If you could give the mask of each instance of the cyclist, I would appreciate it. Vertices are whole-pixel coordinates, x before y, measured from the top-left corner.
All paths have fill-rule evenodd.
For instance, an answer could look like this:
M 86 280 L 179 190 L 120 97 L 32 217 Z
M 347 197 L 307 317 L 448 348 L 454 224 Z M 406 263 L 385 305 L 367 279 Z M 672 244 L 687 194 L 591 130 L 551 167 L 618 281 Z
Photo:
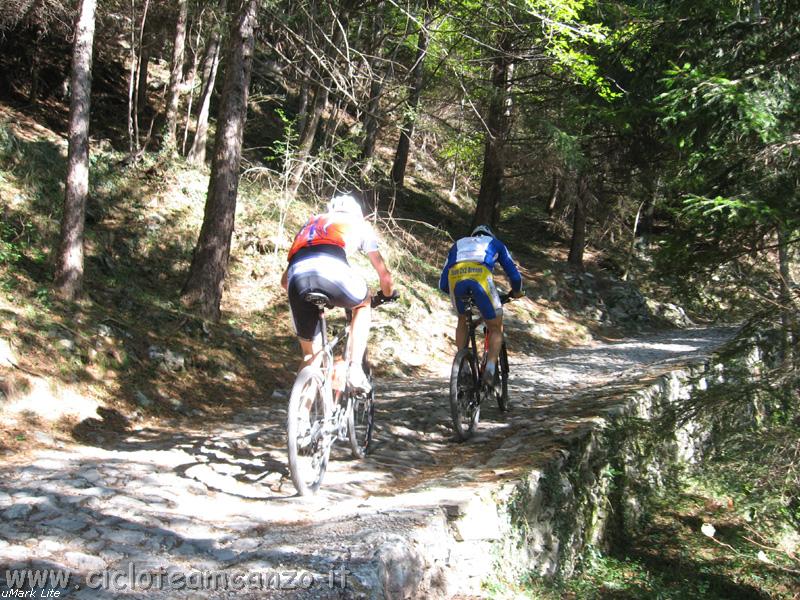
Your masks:
M 470 236 L 459 239 L 451 248 L 440 277 L 439 287 L 444 293 L 449 293 L 458 317 L 456 332 L 456 343 L 458 351 L 467 345 L 467 325 L 465 308 L 462 298 L 467 295 L 472 295 L 488 329 L 489 341 L 488 357 L 484 372 L 484 386 L 494 383 L 496 367 L 503 340 L 503 320 L 501 302 L 493 280 L 492 273 L 495 263 L 499 261 L 510 281 L 512 289 L 510 294 L 513 298 L 522 296 L 522 278 L 506 246 L 493 233 L 488 225 L 478 225 Z
M 393 279 L 378 248 L 378 242 L 372 226 L 364 219 L 360 202 L 350 194 L 334 196 L 327 205 L 327 212 L 312 216 L 296 236 L 288 254 L 288 264 L 281 278 L 281 285 L 288 293 L 290 306 L 303 357 L 301 368 L 318 361 L 321 344 L 319 308 L 305 301 L 304 296 L 309 292 L 323 292 L 330 298 L 335 306 L 352 310 L 351 334 L 349 338 L 349 357 L 348 382 L 352 388 L 368 392 L 370 385 L 361 365 L 366 347 L 371 318 L 371 294 L 365 281 L 348 263 L 347 256 L 357 250 L 366 254 L 379 277 L 381 292 L 388 297 L 394 293 Z

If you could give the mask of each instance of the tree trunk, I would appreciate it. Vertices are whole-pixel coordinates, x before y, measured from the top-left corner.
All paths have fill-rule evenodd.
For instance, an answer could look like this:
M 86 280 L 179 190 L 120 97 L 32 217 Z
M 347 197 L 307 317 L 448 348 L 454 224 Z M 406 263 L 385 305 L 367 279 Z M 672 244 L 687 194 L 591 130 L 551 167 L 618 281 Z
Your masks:
M 505 161 L 505 147 L 510 130 L 512 105 L 510 91 L 510 82 L 513 71 L 513 64 L 510 57 L 510 40 L 504 35 L 498 44 L 500 52 L 494 59 L 492 74 L 492 94 L 489 107 L 483 167 L 476 209 L 471 225 L 471 229 L 480 224 L 489 224 L 495 228 L 499 221 L 499 209 L 502 198 Z
M 299 130 L 302 128 L 302 122 L 308 109 L 310 93 L 310 86 L 307 81 L 302 84 L 298 97 L 298 107 L 297 111 L 298 119 L 297 125 Z
M 303 66 L 300 71 L 300 76 L 302 80 L 297 100 L 297 119 L 295 123 L 295 128 L 298 133 L 303 130 L 307 117 L 307 113 L 309 106 L 309 101 L 311 93 L 311 84 L 308 78 L 308 70 L 307 59 L 303 58 Z
M 188 0 L 178 0 L 178 11 L 173 48 L 170 77 L 168 89 L 164 134 L 162 146 L 170 152 L 174 152 L 176 148 L 176 136 L 178 113 L 178 107 L 180 96 L 183 71 L 184 53 L 188 12 Z
M 140 92 L 136 87 L 140 83 L 141 67 L 141 59 L 143 55 L 143 34 L 147 15 L 149 0 L 145 0 L 140 24 L 137 28 L 136 7 L 135 0 L 131 0 L 130 58 L 130 67 L 128 97 L 128 122 L 129 152 L 131 156 L 135 156 L 139 150 L 138 127 L 138 111 Z
M 189 96 L 188 97 L 181 147 L 181 154 L 185 156 L 190 126 L 192 118 L 192 112 L 195 93 L 195 87 L 200 57 L 200 47 L 202 39 L 203 27 L 202 12 L 197 22 L 197 33 L 194 45 L 191 49 L 192 51 L 192 62 L 188 78 L 188 83 L 187 87 Z
M 314 100 L 308 113 L 302 119 L 303 125 L 298 136 L 297 147 L 297 163 L 291 169 L 288 186 L 288 194 L 293 197 L 299 189 L 307 168 L 310 155 L 322 115 L 327 104 L 331 85 L 331 78 L 328 74 L 315 87 Z M 344 38 L 344 31 L 347 27 L 348 19 L 346 8 L 342 6 L 340 15 L 333 17 L 339 21 L 334 23 L 331 44 L 332 48 L 339 48 Z M 335 50 L 328 49 L 327 53 L 330 60 L 335 62 Z
M 639 226 L 641 216 L 648 200 L 646 199 L 638 207 L 631 233 L 631 241 L 628 255 L 625 270 L 621 277 L 622 281 L 627 281 L 630 275 L 635 254 L 636 246 L 637 233 Z
M 203 87 L 201 91 L 198 115 L 193 143 L 188 155 L 189 162 L 197 166 L 205 164 L 210 103 L 214 90 L 220 57 L 222 31 L 219 22 L 212 30 L 205 52 L 202 68 Z M 227 0 L 220 0 L 219 7 L 219 19 L 224 13 Z
M 556 207 L 557 207 L 561 191 L 561 177 L 558 172 L 554 172 L 552 176 L 550 199 L 547 206 L 547 215 L 552 218 L 555 212 Z
M 150 41 L 146 35 L 141 37 L 141 49 L 139 59 L 137 87 L 137 114 L 141 114 L 142 110 L 147 107 L 148 103 L 147 95 L 148 75 L 151 52 Z
M 760 0 L 752 0 L 751 5 L 751 13 L 750 18 L 751 22 L 757 22 L 761 21 L 762 16 L 761 9 L 761 5 Z
M 568 258 L 568 263 L 576 267 L 582 268 L 585 245 L 587 220 L 586 201 L 589 194 L 588 189 L 588 179 L 584 176 L 580 176 L 578 180 L 577 191 L 575 199 L 573 217 L 573 229 L 572 236 Z
M 246 121 L 249 86 L 251 76 L 257 17 L 258 0 L 247 0 L 232 23 L 230 45 L 218 119 L 215 146 L 203 223 L 195 249 L 188 277 L 182 292 L 182 299 L 185 305 L 193 307 L 205 318 L 218 322 L 224 280 L 228 266 L 235 213 L 244 125 Z
M 134 117 L 136 102 L 135 94 L 136 90 L 137 52 L 136 27 L 136 23 L 135 0 L 131 0 L 130 48 L 130 70 L 128 86 L 128 120 L 129 154 L 134 155 L 138 149 L 138 140 L 135 140 L 135 134 Z
M 396 153 L 391 172 L 391 179 L 396 186 L 402 188 L 404 184 L 404 179 L 416 117 L 416 113 L 424 81 L 424 62 L 427 52 L 429 37 L 428 33 L 429 19 L 424 19 L 424 25 L 419 29 L 417 44 L 417 50 L 412 75 L 412 83 L 409 90 L 409 98 L 407 104 L 408 113 L 401 131 Z
M 29 104 L 34 104 L 38 103 L 41 78 L 41 58 L 39 50 L 42 38 L 41 32 L 37 32 L 36 41 L 30 49 L 31 54 L 30 85 L 28 97 Z
M 361 159 L 366 163 L 370 163 L 374 155 L 379 130 L 378 109 L 379 111 L 380 98 L 383 86 L 383 78 L 373 77 L 370 86 L 370 95 L 364 116 L 364 140 L 362 146 Z M 368 170 L 368 166 L 364 167 Z
M 57 294 L 64 299 L 74 300 L 81 294 L 84 269 L 84 239 L 85 211 L 89 179 L 89 135 L 92 55 L 95 26 L 96 0 L 81 0 L 76 23 L 70 87 L 71 95 L 68 134 L 68 154 L 64 205 L 60 235 L 60 242 L 56 265 L 54 287 Z
M 321 83 L 316 86 L 314 98 L 310 111 L 306 115 L 303 122 L 303 127 L 299 134 L 297 150 L 297 161 L 291 170 L 289 182 L 289 193 L 292 197 L 297 193 L 308 165 L 308 161 L 319 124 L 326 105 L 329 94 L 327 83 Z
M 141 107 L 146 105 L 146 97 L 147 75 L 149 59 L 149 50 L 145 40 L 145 31 L 147 24 L 147 18 L 149 6 L 149 0 L 144 0 L 141 19 L 137 30 L 136 19 L 135 0 L 131 0 L 131 46 L 130 51 L 131 69 L 129 85 L 129 113 L 128 117 L 129 149 L 131 156 L 138 157 L 140 148 L 139 125 L 139 115 Z
M 793 359 L 792 355 L 800 341 L 797 337 L 796 308 L 792 295 L 794 284 L 791 273 L 789 247 L 788 243 L 791 236 L 785 225 L 781 224 L 778 227 L 778 248 L 780 283 L 781 314 L 782 332 L 782 350 L 784 358 L 787 362 Z
M 368 61 L 371 78 L 367 101 L 363 119 L 364 137 L 361 150 L 362 175 L 366 176 L 371 169 L 380 125 L 378 114 L 382 92 L 386 76 L 384 69 L 378 69 L 379 57 L 382 53 L 380 42 L 375 42 L 370 49 Z M 379 40 L 384 26 L 384 20 L 382 12 L 373 16 L 372 31 L 372 40 Z

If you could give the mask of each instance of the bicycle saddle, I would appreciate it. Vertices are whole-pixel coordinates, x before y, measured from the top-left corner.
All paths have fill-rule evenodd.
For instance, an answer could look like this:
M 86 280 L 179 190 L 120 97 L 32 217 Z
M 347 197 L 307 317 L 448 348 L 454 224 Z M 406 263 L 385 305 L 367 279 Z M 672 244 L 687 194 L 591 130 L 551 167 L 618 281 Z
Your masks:
M 458 299 L 465 304 L 466 307 L 470 307 L 474 306 L 474 302 L 475 302 L 473 294 L 471 292 L 466 294 L 458 296 Z
M 321 308 L 324 307 L 328 308 L 332 308 L 333 306 L 331 299 L 328 295 L 321 292 L 309 292 L 304 295 L 305 301 L 316 305 Z

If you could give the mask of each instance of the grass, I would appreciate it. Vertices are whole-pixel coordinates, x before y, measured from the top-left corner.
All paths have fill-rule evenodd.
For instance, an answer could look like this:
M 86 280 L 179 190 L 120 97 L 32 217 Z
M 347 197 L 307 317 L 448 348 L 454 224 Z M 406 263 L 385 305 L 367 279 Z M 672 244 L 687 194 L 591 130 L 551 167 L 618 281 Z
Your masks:
M 649 525 L 628 541 L 627 545 L 612 552 L 590 551 L 577 574 L 569 580 L 556 582 L 533 578 L 517 584 L 495 581 L 487 585 L 487 596 L 496 600 L 511 598 L 534 598 L 543 600 L 572 599 L 684 600 L 689 598 L 714 600 L 755 599 L 791 600 L 800 597 L 800 563 L 794 550 L 781 549 L 780 530 L 772 523 L 750 521 L 738 509 L 733 499 L 734 490 L 690 479 L 683 490 L 666 493 L 654 508 Z M 709 525 L 713 526 L 713 537 L 703 533 Z

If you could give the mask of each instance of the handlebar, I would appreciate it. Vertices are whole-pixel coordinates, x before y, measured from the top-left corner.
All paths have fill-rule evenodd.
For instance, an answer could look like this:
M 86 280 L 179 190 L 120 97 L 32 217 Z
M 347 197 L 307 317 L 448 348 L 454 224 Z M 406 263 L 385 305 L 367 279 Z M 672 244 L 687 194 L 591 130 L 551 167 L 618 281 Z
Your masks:
M 501 303 L 502 304 L 506 304 L 512 301 L 512 300 L 524 297 L 526 294 L 523 290 L 518 295 L 512 296 L 511 292 L 505 293 L 498 293 Z
M 398 290 L 394 290 L 391 296 L 386 297 L 380 289 L 376 294 L 372 296 L 371 303 L 371 307 L 374 308 L 383 304 L 394 302 L 398 300 L 400 296 Z

